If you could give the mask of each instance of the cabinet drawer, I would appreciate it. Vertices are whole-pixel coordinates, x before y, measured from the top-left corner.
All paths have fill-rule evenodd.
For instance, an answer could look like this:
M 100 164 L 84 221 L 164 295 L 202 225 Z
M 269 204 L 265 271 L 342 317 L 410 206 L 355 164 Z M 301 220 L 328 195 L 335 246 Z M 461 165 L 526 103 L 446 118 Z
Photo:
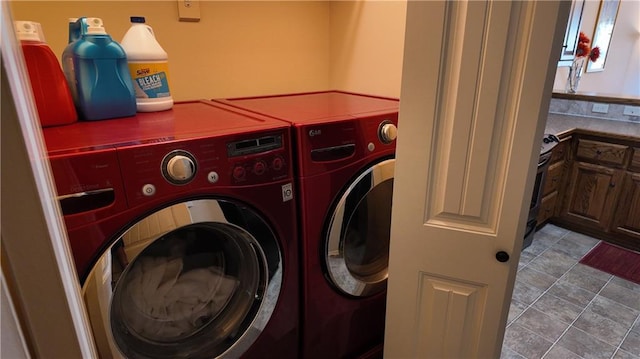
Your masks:
M 626 152 L 628 146 L 621 145 L 591 140 L 579 139 L 576 156 L 580 160 L 603 164 L 624 165 Z
M 564 166 L 564 161 L 560 161 L 562 162 L 557 162 L 550 165 L 547 171 L 543 191 L 543 197 L 554 191 L 558 190 L 561 180 L 563 172 Z

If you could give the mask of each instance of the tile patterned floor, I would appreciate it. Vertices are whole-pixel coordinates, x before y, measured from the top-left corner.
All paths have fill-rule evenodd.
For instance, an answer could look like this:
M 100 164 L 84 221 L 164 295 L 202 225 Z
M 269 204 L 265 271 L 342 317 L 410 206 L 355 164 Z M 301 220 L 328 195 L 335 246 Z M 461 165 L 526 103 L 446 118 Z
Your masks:
M 578 263 L 582 256 L 598 243 L 596 239 L 549 224 L 536 233 L 532 246 L 522 252 L 507 325 L 501 359 L 578 359 L 583 358 L 640 359 L 640 285 L 622 279 Z

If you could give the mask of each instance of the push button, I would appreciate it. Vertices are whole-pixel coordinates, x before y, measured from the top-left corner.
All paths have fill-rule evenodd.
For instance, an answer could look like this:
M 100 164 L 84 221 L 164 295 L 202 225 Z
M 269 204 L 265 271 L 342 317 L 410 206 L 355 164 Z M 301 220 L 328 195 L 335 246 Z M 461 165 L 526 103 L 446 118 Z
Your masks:
M 209 182 L 213 184 L 217 182 L 219 180 L 219 176 L 217 172 L 213 171 L 211 171 L 210 173 L 209 171 L 207 178 Z
M 143 186 L 142 191 L 143 195 L 147 196 L 151 196 L 155 195 L 156 191 L 156 189 L 154 185 L 152 184 L 147 184 Z
M 246 173 L 244 168 L 240 166 L 236 166 L 233 170 L 233 177 L 237 180 L 243 179 Z
M 267 166 L 266 166 L 265 162 L 261 161 L 254 163 L 253 170 L 254 174 L 259 175 L 261 175 L 265 173 L 266 169 Z
M 280 157 L 276 157 L 272 162 L 272 166 L 273 170 L 278 171 L 280 171 L 284 166 L 284 160 Z

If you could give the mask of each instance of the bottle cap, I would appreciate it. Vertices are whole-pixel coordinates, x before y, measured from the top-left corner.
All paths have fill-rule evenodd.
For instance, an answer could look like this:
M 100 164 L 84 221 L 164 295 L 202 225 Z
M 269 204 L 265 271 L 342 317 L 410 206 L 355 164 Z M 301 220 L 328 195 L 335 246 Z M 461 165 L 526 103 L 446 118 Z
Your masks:
M 41 25 L 41 24 L 37 22 L 27 21 L 14 21 L 14 25 L 17 36 L 19 40 L 36 41 L 45 42 L 45 40 Z
M 132 23 L 145 23 L 145 17 L 133 16 L 129 18 Z
M 102 22 L 101 18 L 88 18 L 86 19 L 87 27 L 87 33 L 90 34 L 106 34 L 106 31 L 103 26 L 103 22 Z

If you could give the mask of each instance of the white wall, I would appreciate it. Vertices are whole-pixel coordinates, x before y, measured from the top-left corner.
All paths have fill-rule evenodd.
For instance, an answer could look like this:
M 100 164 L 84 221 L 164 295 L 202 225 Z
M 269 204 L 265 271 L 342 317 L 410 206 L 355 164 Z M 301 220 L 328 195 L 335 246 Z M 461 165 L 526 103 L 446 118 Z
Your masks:
M 591 92 L 618 95 L 640 96 L 640 0 L 621 0 L 608 55 L 606 59 L 604 72 L 587 72 L 583 74 L 578 90 L 580 92 Z M 584 8 L 581 29 L 589 38 L 593 39 L 594 30 L 600 4 L 600 0 L 586 0 Z M 557 71 L 553 90 L 564 92 L 568 71 L 568 67 L 559 67 Z

